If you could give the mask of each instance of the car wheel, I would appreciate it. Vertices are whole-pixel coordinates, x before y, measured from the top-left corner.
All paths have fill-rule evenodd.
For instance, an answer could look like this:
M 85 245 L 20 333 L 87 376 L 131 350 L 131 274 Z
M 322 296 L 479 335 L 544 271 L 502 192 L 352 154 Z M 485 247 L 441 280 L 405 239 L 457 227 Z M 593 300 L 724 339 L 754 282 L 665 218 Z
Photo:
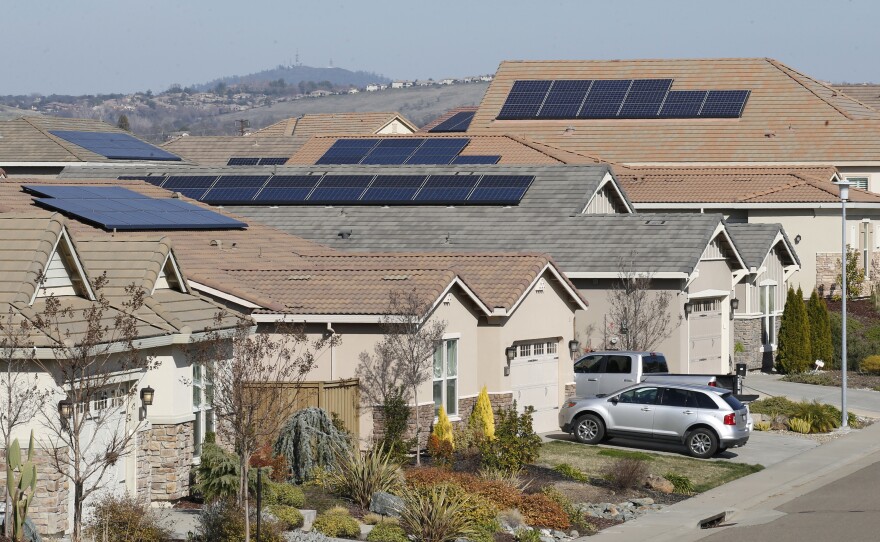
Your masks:
M 718 449 L 719 445 L 718 439 L 715 434 L 711 430 L 704 428 L 698 428 L 690 433 L 686 440 L 686 445 L 691 456 L 704 459 L 712 457 Z
M 593 414 L 586 414 L 577 420 L 574 430 L 575 437 L 579 442 L 587 444 L 597 444 L 603 440 L 605 432 L 605 428 L 601 419 L 597 416 Z

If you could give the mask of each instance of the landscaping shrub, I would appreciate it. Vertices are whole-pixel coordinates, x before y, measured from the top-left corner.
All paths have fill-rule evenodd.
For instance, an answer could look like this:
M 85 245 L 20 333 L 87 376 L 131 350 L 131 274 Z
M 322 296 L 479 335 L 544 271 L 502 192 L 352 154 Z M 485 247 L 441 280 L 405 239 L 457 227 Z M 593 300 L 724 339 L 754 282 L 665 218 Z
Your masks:
M 769 431 L 771 428 L 771 422 L 762 421 L 760 422 L 756 422 L 754 425 L 754 430 L 759 431 Z
M 840 426 L 841 414 L 840 410 L 833 406 L 815 401 L 811 402 L 804 401 L 798 402 L 792 401 L 784 397 L 773 397 L 752 402 L 749 406 L 751 412 L 765 414 L 774 417 L 781 416 L 789 419 L 796 418 L 810 421 L 810 432 L 828 432 Z M 854 427 L 858 427 L 858 420 L 854 414 L 849 413 L 848 423 Z
M 858 369 L 858 362 L 872 355 L 880 353 L 880 323 L 872 320 L 868 326 L 857 318 L 847 317 L 847 336 L 848 370 Z M 841 346 L 842 332 L 841 328 L 842 318 L 840 313 L 835 312 L 830 314 L 831 321 L 832 341 L 834 349 L 834 358 L 832 366 L 826 364 L 826 368 L 834 368 L 839 369 L 841 365 Z
M 788 422 L 788 426 L 790 430 L 794 432 L 806 434 L 811 432 L 812 426 L 810 419 L 790 418 Z
M 781 319 L 781 324 L 778 336 L 778 343 L 776 359 L 776 366 L 780 373 L 799 373 L 808 370 L 813 363 L 810 339 L 809 321 L 800 288 L 796 291 L 790 287 L 787 294 L 786 303 Z
M 509 473 L 518 473 L 524 465 L 535 461 L 538 457 L 541 444 L 540 438 L 534 431 L 532 425 L 532 415 L 533 409 L 529 407 L 521 414 L 517 414 L 515 402 L 513 407 L 498 412 L 495 439 L 482 441 L 479 445 L 483 466 Z
M 670 472 L 665 474 L 664 473 L 664 478 L 672 483 L 674 488 L 674 493 L 677 493 L 685 495 L 692 495 L 695 491 L 693 483 L 687 476 Z
M 380 444 L 383 448 L 389 452 L 396 463 L 402 463 L 411 449 L 415 446 L 415 439 L 404 439 L 406 433 L 411 412 L 402 390 L 398 390 L 398 392 L 386 398 L 382 408 L 385 420 L 385 432 Z
M 433 428 L 432 433 L 438 440 L 448 442 L 450 446 L 453 446 L 452 426 L 447 414 L 444 406 L 441 404 L 438 414 L 438 419 Z
M 812 373 L 809 372 L 805 373 L 791 374 L 785 375 L 782 379 L 783 381 L 801 383 L 814 385 L 839 386 L 839 384 L 834 377 L 826 373 Z
M 380 522 L 370 532 L 367 537 L 367 542 L 409 542 L 405 532 L 397 523 L 387 522 Z
M 351 447 L 348 435 L 336 428 L 326 411 L 310 406 L 295 413 L 282 429 L 273 449 L 274 453 L 282 455 L 285 459 L 295 480 L 300 481 L 307 480 L 315 467 L 325 467 L 333 465 L 338 450 L 347 450 Z
M 154 510 L 149 506 L 128 495 L 117 496 L 112 494 L 99 498 L 92 509 L 92 515 L 85 524 L 85 533 L 88 538 L 96 540 L 111 540 L 115 542 L 161 542 L 170 540 L 172 533 L 162 525 Z
M 333 508 L 317 516 L 313 524 L 313 528 L 319 532 L 329 537 L 336 538 L 345 538 L 354 539 L 360 537 L 360 528 L 358 522 L 350 516 L 347 510 L 340 508 Z
M 243 510 L 230 500 L 219 500 L 204 506 L 199 516 L 199 523 L 197 529 L 197 539 L 201 542 L 240 542 L 244 540 L 245 524 Z M 265 521 L 262 524 L 260 541 L 256 539 L 256 535 L 252 527 L 251 540 L 255 542 L 284 542 L 280 532 L 280 527 L 277 523 Z M 250 523 L 254 525 L 254 517 Z
M 356 504 L 364 508 L 368 508 L 373 494 L 378 491 L 393 492 L 399 488 L 402 482 L 399 466 L 392 460 L 392 456 L 380 446 L 363 453 L 356 449 L 337 452 L 336 468 L 327 474 L 327 483 L 335 492 L 350 499 Z
M 362 519 L 362 522 L 368 525 L 374 525 L 380 523 L 383 519 L 382 515 L 375 513 L 371 512 L 364 515 Z
M 428 452 L 435 464 L 444 468 L 448 468 L 452 466 L 454 453 L 453 445 L 451 439 L 442 439 L 435 434 L 431 434 L 428 439 L 427 446 Z
M 554 470 L 567 478 L 577 481 L 587 483 L 589 482 L 589 476 L 571 465 L 567 463 L 562 463 L 552 468 Z
M 274 504 L 298 508 L 302 508 L 305 503 L 305 498 L 302 489 L 290 483 L 283 483 L 271 482 L 263 485 L 263 499 L 266 504 Z
M 561 530 L 569 527 L 570 523 L 568 515 L 559 504 L 551 499 L 546 495 L 542 493 L 531 494 L 523 495 L 519 508 L 529 525 Z
M 199 465 L 197 469 L 197 491 L 202 494 L 206 502 L 222 499 L 231 498 L 237 495 L 239 486 L 239 459 L 237 454 L 226 452 L 216 444 L 206 443 L 203 446 Z
M 816 289 L 814 289 L 807 305 L 807 313 L 809 322 L 810 334 L 811 356 L 812 361 L 821 360 L 830 365 L 833 358 L 833 350 L 831 328 L 829 313 L 825 302 L 819 295 Z
M 628 458 L 623 458 L 612 463 L 606 474 L 607 478 L 614 487 L 622 490 L 634 488 L 640 486 L 644 479 L 648 471 L 646 463 L 640 460 Z
M 451 490 L 451 486 L 442 483 L 423 490 L 410 489 L 404 492 L 405 505 L 401 515 L 401 525 L 420 542 L 450 542 L 460 537 L 472 539 L 477 531 L 477 525 L 473 518 L 466 513 L 471 506 L 468 498 L 463 492 Z
M 862 360 L 859 366 L 859 370 L 864 373 L 875 374 L 880 374 L 880 355 L 871 355 Z
M 496 517 L 500 525 L 515 529 L 527 526 L 524 517 L 517 509 L 508 509 L 500 512 Z
M 277 482 L 284 482 L 289 478 L 290 474 L 286 459 L 283 455 L 273 453 L 273 449 L 270 444 L 266 444 L 257 450 L 251 457 L 250 464 L 250 468 L 264 468 L 264 472 L 268 472 L 270 480 Z
M 514 534 L 517 542 L 541 542 L 541 537 L 539 531 L 528 528 L 522 528 L 517 530 Z
M 478 441 L 484 439 L 494 439 L 495 431 L 495 423 L 494 416 L 486 386 L 484 385 L 481 390 L 470 416 L 468 423 L 468 427 L 476 433 L 476 437 Z
M 562 494 L 555 486 L 550 485 L 545 487 L 542 492 L 545 496 L 557 504 L 567 516 L 572 527 L 576 529 L 581 534 L 592 534 L 598 531 L 597 527 L 590 521 L 587 515 L 574 505 L 571 499 Z
M 304 518 L 301 512 L 296 507 L 285 505 L 275 504 L 267 507 L 267 510 L 278 519 L 283 530 L 288 531 L 304 526 Z

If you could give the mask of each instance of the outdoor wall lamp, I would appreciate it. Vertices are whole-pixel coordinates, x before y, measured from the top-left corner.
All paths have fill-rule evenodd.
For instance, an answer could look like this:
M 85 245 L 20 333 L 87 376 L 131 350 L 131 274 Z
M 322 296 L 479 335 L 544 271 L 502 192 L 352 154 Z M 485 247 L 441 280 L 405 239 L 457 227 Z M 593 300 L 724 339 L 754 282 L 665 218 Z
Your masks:
M 692 305 L 690 302 L 686 302 L 683 306 L 685 315 L 688 316 L 690 313 L 692 309 Z
M 578 352 L 579 350 L 579 341 L 575 340 L 570 340 L 568 343 L 568 348 L 571 356 L 573 359 Z
M 58 402 L 58 410 L 61 418 L 64 422 L 71 417 L 73 413 L 73 402 L 66 398 Z
M 621 334 L 625 334 L 624 335 L 628 334 L 628 324 L 625 322 L 621 325 L 620 330 Z
M 802 239 L 802 236 L 799 234 L 795 236 L 794 241 L 795 244 L 799 244 Z
M 505 349 L 505 353 L 507 362 L 507 364 L 504 369 L 504 376 L 509 376 L 510 372 L 510 366 L 513 360 L 516 356 L 516 352 L 517 348 L 516 346 L 510 346 Z
M 154 393 L 155 390 L 152 387 L 148 386 L 140 390 L 140 397 L 144 408 L 153 405 Z

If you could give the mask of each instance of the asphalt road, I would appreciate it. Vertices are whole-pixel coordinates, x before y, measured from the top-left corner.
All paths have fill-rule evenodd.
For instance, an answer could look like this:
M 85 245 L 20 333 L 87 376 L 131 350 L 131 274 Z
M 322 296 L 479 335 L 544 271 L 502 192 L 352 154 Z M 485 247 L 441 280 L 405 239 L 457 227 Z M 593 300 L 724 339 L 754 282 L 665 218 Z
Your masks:
M 796 498 L 774 509 L 784 515 L 767 523 L 747 526 L 732 526 L 702 539 L 708 542 L 795 542 L 840 540 L 845 541 L 875 541 L 880 539 L 880 494 L 877 490 L 880 485 L 880 461 L 870 465 L 820 488 Z

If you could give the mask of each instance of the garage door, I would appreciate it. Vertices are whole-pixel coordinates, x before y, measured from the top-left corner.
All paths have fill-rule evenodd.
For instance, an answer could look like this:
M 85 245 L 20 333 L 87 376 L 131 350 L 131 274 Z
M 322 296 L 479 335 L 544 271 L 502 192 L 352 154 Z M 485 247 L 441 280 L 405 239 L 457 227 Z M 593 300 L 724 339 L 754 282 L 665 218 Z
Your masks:
M 538 432 L 549 431 L 558 428 L 557 414 L 559 405 L 558 388 L 558 366 L 557 341 L 536 341 L 517 345 L 517 355 L 511 363 L 511 378 L 513 397 L 521 413 L 527 405 L 534 407 L 533 422 L 534 430 Z
M 689 357 L 691 373 L 718 373 L 723 355 L 722 348 L 722 319 L 721 300 L 716 298 L 691 301 L 691 310 L 688 318 L 690 345 Z

